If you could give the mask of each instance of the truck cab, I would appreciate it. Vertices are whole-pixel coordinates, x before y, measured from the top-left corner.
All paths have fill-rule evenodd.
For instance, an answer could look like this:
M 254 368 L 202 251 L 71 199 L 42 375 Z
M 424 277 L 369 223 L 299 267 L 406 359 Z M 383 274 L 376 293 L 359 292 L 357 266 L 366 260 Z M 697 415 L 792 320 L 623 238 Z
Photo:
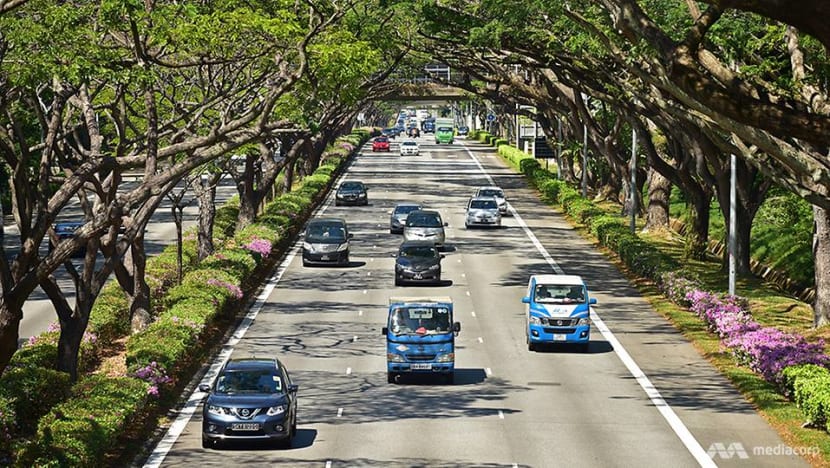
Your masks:
M 455 132 L 454 129 L 454 121 L 450 118 L 440 118 L 435 120 L 435 144 L 453 144 Z
M 529 351 L 535 351 L 539 344 L 564 343 L 577 344 L 582 352 L 588 350 L 590 338 L 590 306 L 597 303 L 596 299 L 588 297 L 588 290 L 581 277 L 573 275 L 534 275 L 529 278 L 527 293 L 521 300 L 526 305 L 526 340 Z
M 386 337 L 387 359 L 387 383 L 395 383 L 398 376 L 403 374 L 422 375 L 439 375 L 447 384 L 452 384 L 454 380 L 455 347 L 454 342 L 461 329 L 460 322 L 453 322 L 453 305 L 450 297 L 394 297 L 389 299 L 389 306 L 386 324 L 382 329 L 382 334 Z

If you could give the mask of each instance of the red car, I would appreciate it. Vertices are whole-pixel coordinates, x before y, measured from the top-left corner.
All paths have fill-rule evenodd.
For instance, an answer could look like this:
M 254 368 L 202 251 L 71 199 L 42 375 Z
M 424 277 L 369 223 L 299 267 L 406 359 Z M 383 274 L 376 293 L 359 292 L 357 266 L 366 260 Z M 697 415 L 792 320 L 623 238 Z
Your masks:
M 390 146 L 389 139 L 385 137 L 376 137 L 372 143 L 372 148 L 373 152 L 382 151 L 390 151 Z

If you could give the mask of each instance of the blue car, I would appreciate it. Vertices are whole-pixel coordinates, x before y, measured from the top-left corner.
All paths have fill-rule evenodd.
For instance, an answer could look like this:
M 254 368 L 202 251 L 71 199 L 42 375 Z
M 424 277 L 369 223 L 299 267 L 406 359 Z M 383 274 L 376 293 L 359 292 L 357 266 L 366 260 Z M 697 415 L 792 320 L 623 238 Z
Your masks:
M 278 359 L 251 359 L 231 359 L 223 367 L 212 385 L 202 384 L 198 390 L 209 393 L 203 405 L 202 440 L 203 448 L 215 447 L 230 441 L 253 440 L 277 442 L 282 448 L 290 448 L 292 440 L 296 434 L 297 418 L 297 396 L 298 386 L 292 383 L 287 371 Z
M 84 222 L 60 222 L 54 224 L 53 228 L 58 239 L 58 243 L 64 240 L 74 237 L 75 231 L 84 225 Z M 83 258 L 86 254 L 86 248 L 84 245 L 72 253 L 72 258 Z M 49 243 L 49 251 L 53 250 L 56 247 L 51 240 Z
M 529 351 L 535 351 L 540 344 L 567 343 L 577 345 L 583 352 L 588 350 L 590 339 L 590 306 L 597 303 L 596 298 L 589 298 L 587 289 L 581 277 L 572 275 L 534 275 L 529 279 L 527 294 L 521 301 L 526 304 L 526 338 Z

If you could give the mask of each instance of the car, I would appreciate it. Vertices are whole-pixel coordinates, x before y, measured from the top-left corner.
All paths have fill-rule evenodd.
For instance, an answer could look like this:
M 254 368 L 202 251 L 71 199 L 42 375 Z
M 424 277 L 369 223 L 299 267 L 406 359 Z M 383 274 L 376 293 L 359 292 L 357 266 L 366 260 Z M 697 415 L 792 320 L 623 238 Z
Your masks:
M 449 223 L 443 222 L 439 212 L 430 210 L 417 210 L 409 213 L 405 222 L 403 235 L 406 241 L 413 240 L 427 240 L 441 247 L 445 242 L 445 228 Z
M 413 211 L 422 210 L 422 205 L 415 203 L 398 203 L 390 213 L 390 233 L 395 234 L 403 233 L 405 223 L 409 213 Z
M 314 264 L 336 264 L 345 265 L 349 264 L 350 241 L 353 237 L 345 220 L 341 218 L 319 218 L 309 221 L 305 231 L 302 247 L 302 256 L 303 266 L 308 266 Z
M 405 282 L 424 282 L 437 283 L 441 281 L 441 261 L 445 256 L 439 253 L 434 243 L 430 241 L 404 241 L 399 247 L 397 253 L 393 255 L 396 257 L 395 272 L 395 278 L 394 282 L 397 287 Z
M 459 126 L 457 130 L 457 134 L 462 136 L 466 136 L 469 132 L 469 127 L 465 126 Z
M 381 131 L 381 136 L 384 137 L 391 139 L 393 139 L 400 133 L 394 128 L 386 128 Z
M 504 216 L 508 211 L 508 207 L 506 199 L 504 192 L 500 187 L 494 186 L 486 186 L 484 187 L 479 187 L 476 191 L 474 196 L 479 197 L 495 197 L 498 204 L 499 212 Z
M 285 367 L 278 359 L 258 358 L 229 359 L 222 367 L 213 383 L 200 385 L 199 390 L 208 394 L 203 402 L 202 443 L 203 448 L 215 447 L 231 441 L 254 440 L 275 442 L 285 448 L 289 448 L 297 430 L 297 401 L 298 385 L 293 383 Z
M 420 137 L 420 130 L 415 126 L 409 128 L 408 132 L 408 136 L 415 138 Z
M 483 226 L 488 226 L 501 227 L 501 216 L 496 198 L 494 197 L 472 197 L 468 202 L 465 217 L 465 227 L 469 228 L 476 225 Z
M 388 137 L 384 136 L 373 138 L 372 143 L 372 152 L 385 151 L 390 151 L 390 142 Z
M 361 181 L 344 181 L 339 186 L 335 194 L 335 206 L 346 205 L 368 205 L 368 188 Z
M 64 240 L 74 237 L 76 230 L 83 226 L 86 222 L 58 222 L 53 225 L 53 229 L 58 239 L 58 243 Z M 73 258 L 83 258 L 86 254 L 86 246 L 82 246 L 73 252 L 71 256 Z M 50 239 L 49 246 L 49 250 L 50 252 L 56 247 Z
M 416 141 L 408 140 L 404 141 L 400 144 L 400 155 L 419 155 L 419 145 Z
M 434 133 L 435 131 L 435 124 L 434 120 L 427 120 L 422 123 L 422 128 L 424 133 Z
M 521 300 L 526 305 L 526 341 L 529 351 L 535 351 L 540 344 L 559 343 L 577 344 L 583 352 L 588 350 L 590 339 L 590 306 L 597 303 L 596 299 L 589 297 L 587 287 L 580 276 L 572 275 L 546 275 L 532 275 L 528 282 L 527 293 Z

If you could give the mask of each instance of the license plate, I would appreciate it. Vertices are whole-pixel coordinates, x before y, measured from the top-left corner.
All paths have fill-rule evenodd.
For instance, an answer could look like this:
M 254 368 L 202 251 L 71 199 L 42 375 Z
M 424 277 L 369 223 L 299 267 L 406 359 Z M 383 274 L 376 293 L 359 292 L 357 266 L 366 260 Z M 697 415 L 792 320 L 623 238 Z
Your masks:
M 431 370 L 432 368 L 432 364 L 430 363 L 413 363 L 415 364 L 411 364 L 411 369 L 414 370 Z
M 412 277 L 414 277 L 414 279 L 422 279 L 423 277 L 423 275 L 421 274 L 416 274 Z
M 320 257 L 322 261 L 326 261 L 330 260 L 330 257 L 328 255 L 324 255 Z
M 554 334 L 553 337 L 554 341 L 566 341 L 567 339 L 567 335 L 565 334 Z
M 257 431 L 260 429 L 260 425 L 257 423 L 235 423 L 231 425 L 231 429 L 235 431 Z

